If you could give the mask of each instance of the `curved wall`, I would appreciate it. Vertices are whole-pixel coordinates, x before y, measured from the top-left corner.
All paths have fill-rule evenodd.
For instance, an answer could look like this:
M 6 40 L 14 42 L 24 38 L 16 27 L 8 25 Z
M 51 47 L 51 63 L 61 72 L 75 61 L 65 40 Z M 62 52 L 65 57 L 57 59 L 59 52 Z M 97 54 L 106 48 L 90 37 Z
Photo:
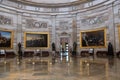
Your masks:
M 117 1 L 109 1 L 103 0 L 103 2 L 99 2 L 97 5 L 97 2 L 93 2 L 92 5 L 87 5 L 88 3 L 83 4 L 74 6 L 67 7 L 49 8 L 39 7 L 26 5 L 24 4 L 12 2 L 10 2 L 6 0 L 5 1 L 3 0 L 0 5 L 0 17 L 1 15 L 0 22 L 0 29 L 5 30 L 10 30 L 14 32 L 13 47 L 11 50 L 17 51 L 17 43 L 21 42 L 23 46 L 23 49 L 28 50 L 24 48 L 24 32 L 49 32 L 50 34 L 50 43 L 49 45 L 50 47 L 44 50 L 50 50 L 51 52 L 51 43 L 54 42 L 56 43 L 57 49 L 58 51 L 60 47 L 60 39 L 64 37 L 67 37 L 69 40 L 69 46 L 73 47 L 72 46 L 73 42 L 77 42 L 78 48 L 77 47 L 78 54 L 79 54 L 81 50 L 88 49 L 90 48 L 80 48 L 81 43 L 80 42 L 80 31 L 93 30 L 99 29 L 102 28 L 106 28 L 106 40 L 107 44 L 106 45 L 110 42 L 113 44 L 115 52 L 119 51 L 120 49 L 120 42 L 118 32 L 118 26 L 120 23 L 120 1 L 116 0 Z M 100 50 L 107 50 L 107 46 L 105 48 L 95 48 L 95 51 Z

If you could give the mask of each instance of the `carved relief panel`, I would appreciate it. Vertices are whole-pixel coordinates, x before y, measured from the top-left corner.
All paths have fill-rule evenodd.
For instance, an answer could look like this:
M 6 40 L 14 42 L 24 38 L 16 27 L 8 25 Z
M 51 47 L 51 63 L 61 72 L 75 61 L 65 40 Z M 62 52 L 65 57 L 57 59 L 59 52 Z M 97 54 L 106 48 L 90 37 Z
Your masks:
M 26 24 L 26 28 L 48 28 L 48 22 L 46 21 L 40 21 L 32 19 L 26 19 L 25 26 Z
M 5 25 L 3 24 L 10 25 L 12 24 L 12 19 L 10 17 L 6 16 L 0 15 L 0 24 Z
M 81 21 L 82 24 L 85 25 L 95 25 L 105 23 L 105 21 L 107 21 L 109 17 L 108 18 L 108 14 L 103 14 L 105 13 L 101 14 L 92 16 L 87 17 L 89 16 L 84 17 Z
M 66 21 L 61 21 L 59 22 L 60 30 L 68 30 L 68 22 Z

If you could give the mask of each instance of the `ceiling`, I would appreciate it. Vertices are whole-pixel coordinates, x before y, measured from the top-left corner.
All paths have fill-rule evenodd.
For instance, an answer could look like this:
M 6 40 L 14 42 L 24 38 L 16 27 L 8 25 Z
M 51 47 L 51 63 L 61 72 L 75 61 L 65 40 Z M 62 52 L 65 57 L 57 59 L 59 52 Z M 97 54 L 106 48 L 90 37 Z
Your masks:
M 38 3 L 49 3 L 53 4 L 58 3 L 67 3 L 75 1 L 80 1 L 78 0 L 23 0 L 26 1 Z
M 90 1 L 93 1 L 91 0 L 8 0 L 10 1 L 19 2 L 20 3 L 32 5 L 37 6 L 50 7 L 58 7 L 69 6 L 83 3 Z

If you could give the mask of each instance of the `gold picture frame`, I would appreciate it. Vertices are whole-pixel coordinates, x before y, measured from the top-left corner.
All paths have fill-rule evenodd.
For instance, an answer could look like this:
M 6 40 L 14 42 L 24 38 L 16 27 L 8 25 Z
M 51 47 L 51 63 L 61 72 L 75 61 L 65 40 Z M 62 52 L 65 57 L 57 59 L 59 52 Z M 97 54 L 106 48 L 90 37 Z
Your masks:
M 120 44 L 120 25 L 118 25 L 118 30 L 119 42 L 119 46 Z
M 25 48 L 35 48 L 40 49 L 43 48 L 41 49 L 45 48 L 43 49 L 49 48 L 49 32 L 24 32 L 24 44 Z
M 106 28 L 100 28 L 102 29 L 89 30 L 85 31 L 81 31 L 80 34 L 80 48 L 105 48 L 106 46 Z
M 13 31 L 9 30 L 6 30 L 0 29 L 0 49 L 12 49 L 13 47 Z

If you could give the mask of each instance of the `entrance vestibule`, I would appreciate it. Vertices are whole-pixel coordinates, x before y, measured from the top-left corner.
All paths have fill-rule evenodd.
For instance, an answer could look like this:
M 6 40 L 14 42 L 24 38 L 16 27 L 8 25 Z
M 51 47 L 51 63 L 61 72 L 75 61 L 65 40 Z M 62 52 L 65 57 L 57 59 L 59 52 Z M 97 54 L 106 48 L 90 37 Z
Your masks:
M 60 58 L 61 62 L 65 57 L 66 61 L 69 61 L 69 38 L 65 37 L 61 37 L 63 38 L 60 38 Z

